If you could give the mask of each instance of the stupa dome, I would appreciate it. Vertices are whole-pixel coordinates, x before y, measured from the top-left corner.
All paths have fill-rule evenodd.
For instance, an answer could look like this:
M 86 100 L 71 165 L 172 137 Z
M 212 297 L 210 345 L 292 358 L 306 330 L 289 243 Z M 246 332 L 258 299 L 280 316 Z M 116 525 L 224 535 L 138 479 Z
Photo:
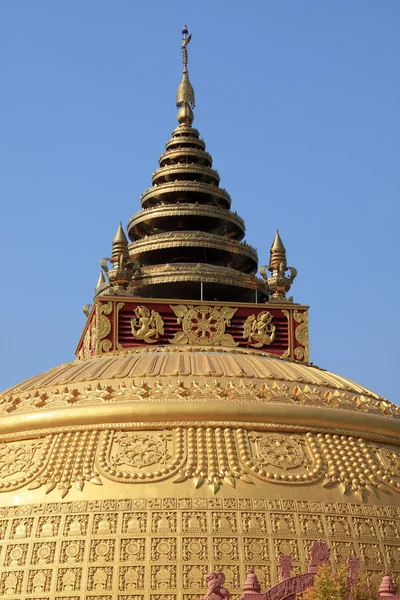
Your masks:
M 230 209 L 231 201 L 193 124 L 194 90 L 189 80 L 187 47 L 191 39 L 185 26 L 182 44 L 184 69 L 177 96 L 178 122 L 153 178 L 153 186 L 141 196 L 142 209 L 128 221 L 128 239 L 121 224 L 112 243 L 111 258 L 103 258 L 93 304 L 84 308 L 87 320 L 76 351 L 77 361 L 61 365 L 12 387 L 0 395 L 0 596 L 14 599 L 51 600 L 201 600 L 205 590 L 205 575 L 210 571 L 223 571 L 230 592 L 239 594 L 252 565 L 262 590 L 277 581 L 279 554 L 291 554 L 294 572 L 306 571 L 310 545 L 319 538 L 330 544 L 332 563 L 341 564 L 351 555 L 360 555 L 369 580 L 379 585 L 382 571 L 389 565 L 394 579 L 400 580 L 400 408 L 362 386 L 309 363 L 307 307 L 287 296 L 297 273 L 287 264 L 285 247 L 277 231 L 271 247 L 269 264 L 258 269 L 258 252 L 244 241 L 244 221 Z

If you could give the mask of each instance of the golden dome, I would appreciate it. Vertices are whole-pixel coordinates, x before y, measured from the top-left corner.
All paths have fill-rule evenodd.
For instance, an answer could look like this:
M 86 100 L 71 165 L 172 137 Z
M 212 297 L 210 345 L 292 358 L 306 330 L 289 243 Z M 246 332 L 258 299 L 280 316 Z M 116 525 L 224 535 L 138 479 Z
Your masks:
M 206 572 L 223 570 L 230 592 L 239 594 L 251 564 L 263 590 L 277 581 L 279 554 L 291 554 L 295 573 L 306 571 L 310 545 L 318 538 L 328 541 L 333 564 L 343 563 L 351 555 L 360 555 L 369 580 L 378 584 L 386 564 L 400 581 L 400 408 L 348 379 L 309 364 L 307 308 L 286 297 L 297 271 L 286 263 L 286 251 L 278 232 L 271 249 L 269 265 L 262 266 L 257 277 L 257 252 L 243 242 L 244 222 L 230 210 L 230 195 L 219 187 L 219 177 L 197 131 L 191 127 L 194 93 L 187 74 L 187 48 L 190 38 L 185 25 L 183 36 L 184 79 L 178 91 L 179 127 L 175 130 L 153 178 L 153 187 L 142 196 L 142 210 L 128 221 L 129 244 L 121 225 L 112 244 L 111 259 L 104 258 L 92 308 L 84 306 L 87 321 L 77 348 L 77 360 L 54 368 L 4 391 L 0 398 L 0 596 L 16 600 L 201 600 L 205 591 Z

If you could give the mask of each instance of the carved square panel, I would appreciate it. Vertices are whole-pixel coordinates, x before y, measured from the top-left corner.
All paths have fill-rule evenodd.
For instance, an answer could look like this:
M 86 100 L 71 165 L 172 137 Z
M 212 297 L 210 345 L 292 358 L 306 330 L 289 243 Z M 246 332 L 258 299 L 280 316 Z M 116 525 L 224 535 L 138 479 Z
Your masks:
M 291 554 L 294 561 L 299 561 L 299 552 L 296 539 L 283 539 L 273 538 L 274 555 L 277 556 L 280 554 Z M 304 540 L 304 543 L 311 542 L 312 544 L 312 540 Z
M 400 546 L 398 542 L 392 545 L 385 545 L 385 554 L 386 560 L 389 566 L 393 569 L 400 570 Z
M 371 570 L 366 570 L 365 569 L 364 574 L 371 588 L 376 590 L 378 589 L 382 579 L 382 573 L 381 571 Z
M 28 544 L 9 544 L 6 549 L 5 553 L 4 566 L 10 567 L 11 566 L 20 566 L 25 564 L 27 554 L 29 546 Z
M 47 592 L 50 590 L 52 574 L 52 569 L 37 569 L 31 570 L 28 573 L 27 589 L 28 593 L 40 593 Z
M 145 557 L 145 538 L 128 538 L 124 539 L 121 539 L 120 556 L 120 560 L 124 562 L 128 561 L 132 562 L 143 561 Z
M 237 526 L 236 515 L 234 512 L 222 511 L 217 512 L 212 512 L 212 521 L 213 531 L 217 533 L 222 533 L 226 534 L 229 533 L 233 533 L 237 531 Z
M 68 568 L 59 568 L 57 574 L 57 583 L 56 587 L 58 592 L 69 592 L 80 591 L 82 572 L 81 568 Z
M 60 556 L 59 563 L 78 563 L 83 561 L 84 552 L 85 546 L 85 540 L 74 540 L 72 539 L 67 541 L 63 541 L 61 545 Z
M 123 513 L 122 520 L 122 532 L 126 534 L 139 535 L 146 532 L 147 526 L 147 514 L 144 512 L 129 512 Z
M 117 529 L 117 525 L 118 513 L 102 513 L 94 515 L 92 531 L 93 534 L 101 536 L 106 535 L 111 535 L 115 533 Z
M 176 566 L 174 565 L 151 565 L 151 589 L 158 590 L 162 590 L 174 588 L 176 587 L 176 577 L 177 579 Z
M 177 598 L 176 594 L 167 594 L 163 593 L 161 594 L 150 594 L 150 600 L 176 600 Z
M 56 516 L 54 517 L 40 517 L 38 523 L 36 534 L 37 537 L 57 537 L 59 529 L 61 518 L 62 517 Z
M 259 538 L 244 538 L 244 547 L 245 559 L 251 561 L 264 561 L 268 560 L 269 556 L 268 543 L 268 539 L 264 537 Z
M 214 559 L 221 560 L 238 560 L 238 542 L 236 537 L 224 538 L 217 537 L 213 539 L 213 551 Z
M 167 510 L 170 509 L 176 509 L 177 507 L 177 499 L 175 498 L 163 498 L 162 501 L 162 508 Z
M 233 498 L 223 498 L 223 508 L 226 509 L 236 509 L 237 507 L 237 499 Z
M 282 505 L 282 510 L 286 511 L 293 512 L 296 510 L 295 501 L 286 499 L 285 501 L 284 499 L 281 501 Z
M 21 591 L 24 573 L 23 569 L 18 571 L 2 571 L 0 578 L 0 593 L 5 596 L 10 595 L 18 595 Z
M 131 500 L 132 504 L 131 505 L 133 510 L 142 510 L 146 509 L 146 499 L 144 498 L 135 498 Z
M 193 508 L 196 509 L 207 509 L 207 499 L 205 498 L 194 498 L 193 501 Z
M 295 525 L 293 516 L 289 514 L 285 513 L 271 513 L 270 517 L 271 521 L 272 532 L 275 534 L 284 535 L 295 535 L 296 533 Z
M 238 501 L 238 505 L 239 509 L 247 510 L 251 510 L 253 508 L 251 499 L 243 499 L 239 498 Z M 263 500 L 253 500 L 254 508 L 260 510 L 264 510 L 265 508 L 265 501 Z
M 353 525 L 356 535 L 361 538 L 371 538 L 375 539 L 376 535 L 374 525 L 372 519 L 368 518 L 361 518 L 353 517 L 352 520 Z
M 85 596 L 85 600 L 112 600 L 112 596 L 101 594 L 103 595 L 89 595 Z
M 151 559 L 155 561 L 172 561 L 176 559 L 176 538 L 171 537 L 169 538 L 151 538 Z
M 398 526 L 395 520 L 383 519 L 378 519 L 378 527 L 381 535 L 384 539 L 389 540 L 398 540 L 400 535 Z
M 152 515 L 152 532 L 155 533 L 164 534 L 175 533 L 177 525 L 177 513 L 170 511 L 163 512 L 154 512 Z
M 182 514 L 182 526 L 183 532 L 192 533 L 207 532 L 207 513 L 200 511 L 183 511 Z
M 382 555 L 378 544 L 359 543 L 359 545 L 361 558 L 365 568 L 375 568 L 383 565 Z
M 112 589 L 113 567 L 109 566 L 104 566 L 100 567 L 89 567 L 88 572 L 87 588 L 91 591 L 94 590 L 99 592 L 102 591 L 106 591 Z
M 191 509 L 192 505 L 192 499 L 190 498 L 178 498 L 177 503 L 178 501 L 178 508 L 181 509 Z
M 12 522 L 11 530 L 10 534 L 10 538 L 14 539 L 18 539 L 29 538 L 32 536 L 33 525 L 34 519 L 32 518 L 20 518 L 18 519 L 14 519 Z
M 353 542 L 337 541 L 332 541 L 330 545 L 332 552 L 332 558 L 334 562 L 338 565 L 345 564 L 349 556 L 355 556 L 356 554 Z
M 39 542 L 33 544 L 33 550 L 31 558 L 31 563 L 37 565 L 54 564 L 54 559 L 56 546 L 56 542 Z
M 345 503 L 336 503 L 336 510 L 338 514 L 350 514 L 351 512 L 351 508 L 349 504 Z
M 281 504 L 280 500 L 266 500 L 268 510 L 272 510 L 273 511 L 277 510 L 281 510 Z
M 191 593 L 185 594 L 184 592 L 183 596 L 183 600 L 203 600 L 204 594 L 199 594 Z
M 314 514 L 299 514 L 300 528 L 301 532 L 303 536 L 308 536 L 318 538 L 324 534 L 324 530 L 321 516 Z
M 66 516 L 64 527 L 64 536 L 85 536 L 87 532 L 88 523 L 89 519 L 88 515 L 76 515 L 72 514 Z
M 208 572 L 208 565 L 197 565 L 183 565 L 182 570 L 182 577 L 183 589 L 190 589 L 198 591 L 202 591 L 205 587 L 205 579 Z
M 225 578 L 224 588 L 225 587 L 231 591 L 240 589 L 241 582 L 240 577 L 239 565 L 227 564 L 222 564 L 224 565 L 218 563 L 214 566 L 213 570 L 217 572 L 221 570 L 224 574 Z
M 124 566 L 119 568 L 118 578 L 118 582 L 119 590 L 128 592 L 144 588 L 144 578 L 145 570 L 144 566 L 140 565 L 136 565 L 132 566 Z
M 326 518 L 329 535 L 332 537 L 341 537 L 346 538 L 350 536 L 350 528 L 347 517 L 343 516 L 327 516 Z
M 144 594 L 130 594 L 128 595 L 118 595 L 118 600 L 144 600 Z
M 184 537 L 182 540 L 182 555 L 184 561 L 200 561 L 207 560 L 208 556 L 207 542 L 207 538 L 203 537 Z
M 246 533 L 255 535 L 267 532 L 266 524 L 265 515 L 263 512 L 241 512 L 241 518 L 243 531 Z
M 92 540 L 90 548 L 89 559 L 90 562 L 108 562 L 113 561 L 114 557 L 115 547 L 115 540 L 111 539 L 98 539 L 96 540 Z
M 297 511 L 306 513 L 309 512 L 310 512 L 309 502 L 307 501 L 298 501 L 296 502 L 297 506 Z

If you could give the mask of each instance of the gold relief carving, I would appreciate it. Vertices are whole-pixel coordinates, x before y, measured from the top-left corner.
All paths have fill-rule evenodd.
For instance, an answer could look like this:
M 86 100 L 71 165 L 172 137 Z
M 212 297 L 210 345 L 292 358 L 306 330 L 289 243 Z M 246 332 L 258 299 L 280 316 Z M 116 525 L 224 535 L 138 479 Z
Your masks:
M 52 569 L 44 569 L 40 570 L 29 570 L 28 576 L 27 589 L 28 593 L 37 593 L 48 592 L 50 589 L 52 573 Z
M 217 533 L 221 532 L 228 533 L 235 533 L 237 530 L 236 516 L 234 512 L 212 512 L 212 525 L 213 531 Z
M 239 589 L 241 584 L 241 580 L 240 576 L 239 567 L 238 565 L 226 564 L 220 565 L 222 564 L 218 564 L 213 567 L 214 572 L 223 572 L 225 578 L 224 587 L 228 589 Z
M 102 567 L 89 567 L 88 574 L 87 589 L 91 591 L 106 591 L 112 589 L 113 567 L 104 566 Z
M 96 339 L 97 345 L 96 350 L 99 355 L 103 352 L 109 352 L 112 347 L 112 341 L 104 339 L 108 336 L 111 330 L 111 322 L 106 315 L 111 315 L 113 308 L 113 301 L 109 301 L 106 303 L 101 303 L 97 306 L 96 317 Z
M 361 559 L 363 563 L 364 567 L 368 568 L 369 567 L 375 568 L 379 566 L 383 566 L 382 556 L 378 544 L 359 543 L 359 547 L 360 551 Z
M 247 340 L 250 345 L 256 348 L 260 348 L 265 345 L 271 345 L 275 338 L 276 328 L 271 322 L 273 318 L 271 313 L 268 311 L 262 311 L 256 315 L 254 314 L 249 316 L 244 323 L 243 330 L 243 338 Z
M 295 354 L 296 358 L 305 362 L 309 362 L 309 345 L 308 322 L 308 312 L 299 312 L 296 308 L 293 312 L 293 318 L 296 323 L 299 323 L 295 330 L 295 337 L 298 343 L 304 347 L 302 348 L 295 348 Z
M 51 446 L 52 440 L 52 435 L 46 440 L 33 440 L 21 442 L 4 442 L 0 443 L 0 491 L 12 491 L 30 483 L 42 473 L 47 459 L 47 455 Z
M 288 358 L 293 358 L 292 351 L 293 345 L 293 341 L 292 336 L 293 338 L 291 323 L 291 315 L 292 313 L 285 309 L 282 309 L 282 314 L 286 317 L 287 321 L 288 339 L 288 346 L 287 350 L 283 353 L 282 357 L 283 359 Z
M 245 533 L 253 534 L 258 534 L 265 533 L 267 529 L 266 527 L 265 514 L 260 512 L 251 512 L 249 513 L 245 512 L 241 514 L 242 518 L 242 526 Z
M 163 589 L 176 588 L 176 565 L 151 565 L 151 589 L 156 590 Z
M 56 542 L 47 542 L 43 543 L 34 543 L 33 549 L 31 563 L 36 565 L 47 564 L 53 564 L 54 560 L 56 546 Z
M 122 527 L 123 533 L 134 534 L 138 534 L 146 532 L 147 524 L 147 514 L 144 512 L 133 512 L 129 513 L 123 513 L 123 522 Z
M 350 556 L 355 556 L 356 554 L 353 542 L 337 541 L 332 541 L 330 545 L 331 546 L 333 558 L 335 563 L 339 565 L 341 564 L 345 564 L 347 560 Z
M 289 514 L 285 513 L 271 513 L 270 515 L 272 531 L 275 534 L 288 535 L 292 535 L 296 533 L 296 531 L 293 516 Z M 289 554 L 289 552 L 282 552 L 285 554 Z
M 177 323 L 182 325 L 182 331 L 177 332 L 174 337 L 170 342 L 172 344 L 184 345 L 189 343 L 204 346 L 224 346 L 233 347 L 239 345 L 230 334 L 225 333 L 225 328 L 230 325 L 230 320 L 236 312 L 238 308 L 230 308 L 226 306 L 220 307 L 216 306 L 170 305 L 171 308 L 177 317 Z
M 268 560 L 269 555 L 268 546 L 268 540 L 264 537 L 259 538 L 244 538 L 244 548 L 245 560 L 256 562 L 264 561 Z
M 183 565 L 182 572 L 182 587 L 185 589 L 201 589 L 205 587 L 205 582 L 208 571 L 208 565 L 199 565 Z
M 164 335 L 164 322 L 159 313 L 154 310 L 150 311 L 146 306 L 137 306 L 134 312 L 136 317 L 131 320 L 131 332 L 136 339 L 141 340 L 149 344 L 157 342 L 160 336 Z
M 237 542 L 236 538 L 233 537 L 229 538 L 213 538 L 214 559 L 221 560 L 238 560 L 238 551 Z
M 205 512 L 183 512 L 182 516 L 183 532 L 197 533 L 207 531 L 207 516 Z
M 400 477 L 400 452 L 394 448 L 390 449 L 385 447 L 379 449 L 378 455 L 381 462 L 386 469 L 386 470 L 390 472 L 392 476 Z
M 119 567 L 119 590 L 124 591 L 131 591 L 144 588 L 144 566 L 133 566 Z
M 182 543 L 182 551 L 183 561 L 201 560 L 199 561 L 207 560 L 208 556 L 207 541 L 207 537 L 193 537 L 189 538 L 183 538 Z
M 171 537 L 172 538 L 151 538 L 151 559 L 157 561 L 172 561 L 176 559 L 176 539 Z
M 175 512 L 154 512 L 152 515 L 152 533 L 163 533 L 167 534 L 176 532 L 177 516 Z
M 64 536 L 85 536 L 87 532 L 88 522 L 88 515 L 67 515 L 65 522 L 64 531 Z
M 0 593 L 3 595 L 12 595 L 21 593 L 22 584 L 24 573 L 23 569 L 18 571 L 2 571 L 0 578 Z
M 39 537 L 53 537 L 57 536 L 60 523 L 60 517 L 40 517 L 38 523 L 38 529 L 37 529 Z
M 25 518 L 27 519 L 21 518 L 23 519 L 14 519 L 12 523 L 11 529 L 11 533 L 10 537 L 16 539 L 26 538 L 30 538 L 32 533 L 33 523 L 33 518 Z
M 159 432 L 155 433 L 145 432 L 136 433 L 130 432 L 124 432 L 116 433 L 111 431 L 103 433 L 98 459 L 96 465 L 100 474 L 108 479 L 130 483 L 141 483 L 145 481 L 160 481 L 173 475 L 182 465 L 185 458 L 185 431 L 181 428 L 177 428 L 170 432 Z
M 106 596 L 102 594 L 103 595 L 99 595 L 91 596 L 93 595 L 86 596 L 86 599 L 84 600 L 112 600 L 112 597 L 110 596 Z
M 93 540 L 91 543 L 89 559 L 90 562 L 109 562 L 114 559 L 115 541 L 116 540 L 103 539 L 99 540 Z
M 397 540 L 399 537 L 399 530 L 395 520 L 388 520 L 378 519 L 378 525 L 379 531 L 383 539 L 390 540 Z
M 203 600 L 204 594 L 196 594 L 191 593 L 187 594 L 183 594 L 183 600 Z M 165 599 L 161 599 L 159 600 L 163 600 Z
M 376 538 L 376 535 L 372 519 L 353 518 L 352 520 L 354 529 L 357 537 L 366 538 Z
M 56 588 L 58 592 L 70 592 L 79 591 L 81 584 L 82 570 L 79 568 L 59 568 L 57 575 L 57 588 Z
M 143 561 L 145 557 L 145 538 L 130 538 L 126 539 L 121 539 L 120 560 L 124 562 L 130 561 L 135 562 L 139 561 Z
M 266 436 L 256 438 L 256 445 L 261 464 L 266 465 L 270 465 L 284 469 L 291 469 L 303 465 L 306 459 L 300 444 L 294 440 L 296 438 L 277 434 L 270 434 Z
M 301 533 L 305 536 L 319 537 L 324 534 L 323 524 L 320 516 L 314 514 L 312 515 L 308 515 L 300 514 L 299 516 Z
M 397 540 L 395 545 L 390 545 L 392 546 L 386 545 L 384 546 L 385 550 L 385 555 L 387 564 L 392 568 L 400 569 L 400 547 Z
M 176 600 L 176 595 L 174 594 L 168 594 L 162 593 L 164 594 L 150 594 L 150 600 Z M 125 600 L 125 596 L 123 599 L 120 600 Z M 131 599 L 134 600 L 136 599 Z
M 274 551 L 274 555 L 277 556 L 280 554 L 288 554 L 292 555 L 294 561 L 299 561 L 299 552 L 297 543 L 297 539 L 278 539 L 274 538 L 273 541 Z M 308 542 L 311 546 L 312 540 L 308 540 Z
M 60 558 L 60 562 L 62 563 L 66 562 L 71 563 L 75 563 L 82 562 L 84 554 L 85 544 L 84 540 L 70 540 L 68 541 L 63 541 L 61 545 Z
M 28 544 L 14 544 L 7 546 L 5 555 L 4 564 L 6 566 L 20 566 L 25 564 L 27 554 L 28 550 Z
M 116 532 L 118 513 L 102 513 L 100 514 L 95 514 L 93 522 L 93 533 L 97 535 L 110 535 Z
M 144 595 L 142 594 L 136 594 L 134 595 L 120 595 L 118 596 L 118 600 L 144 600 Z M 164 599 L 165 598 L 161 599 L 164 600 Z M 166 598 L 165 600 L 167 600 Z

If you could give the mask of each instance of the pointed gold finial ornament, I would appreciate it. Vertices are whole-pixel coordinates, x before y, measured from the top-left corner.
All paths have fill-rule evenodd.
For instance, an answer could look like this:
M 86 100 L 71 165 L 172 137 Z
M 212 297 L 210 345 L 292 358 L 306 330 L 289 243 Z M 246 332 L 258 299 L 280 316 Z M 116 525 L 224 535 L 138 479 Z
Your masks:
M 188 30 L 185 24 L 182 30 L 182 40 L 181 44 L 182 54 L 183 70 L 182 79 L 178 87 L 176 99 L 176 105 L 179 110 L 177 115 L 178 121 L 181 125 L 191 126 L 194 120 L 193 109 L 195 106 L 195 99 L 194 90 L 190 82 L 188 72 L 188 45 L 191 41 L 192 35 L 188 34 Z
M 99 261 L 102 269 L 101 276 L 108 288 L 113 288 L 108 293 L 123 293 L 127 291 L 129 287 L 133 287 L 133 276 L 140 266 L 138 262 L 129 258 L 129 247 L 128 240 L 124 232 L 121 221 L 118 228 L 112 243 L 112 253 L 111 258 L 104 258 Z M 97 296 L 105 286 L 104 285 L 100 288 L 96 287 Z M 112 268 L 108 268 L 108 263 L 112 263 Z M 103 271 L 106 275 L 108 281 L 104 278 Z
M 267 290 L 271 292 L 270 302 L 286 302 L 293 300 L 290 298 L 286 298 L 286 294 L 290 289 L 293 281 L 297 275 L 297 270 L 293 267 L 287 267 L 286 250 L 277 229 L 270 251 L 270 262 L 268 266 L 261 266 L 259 271 L 266 283 Z M 271 273 L 270 277 L 267 273 L 267 269 Z

